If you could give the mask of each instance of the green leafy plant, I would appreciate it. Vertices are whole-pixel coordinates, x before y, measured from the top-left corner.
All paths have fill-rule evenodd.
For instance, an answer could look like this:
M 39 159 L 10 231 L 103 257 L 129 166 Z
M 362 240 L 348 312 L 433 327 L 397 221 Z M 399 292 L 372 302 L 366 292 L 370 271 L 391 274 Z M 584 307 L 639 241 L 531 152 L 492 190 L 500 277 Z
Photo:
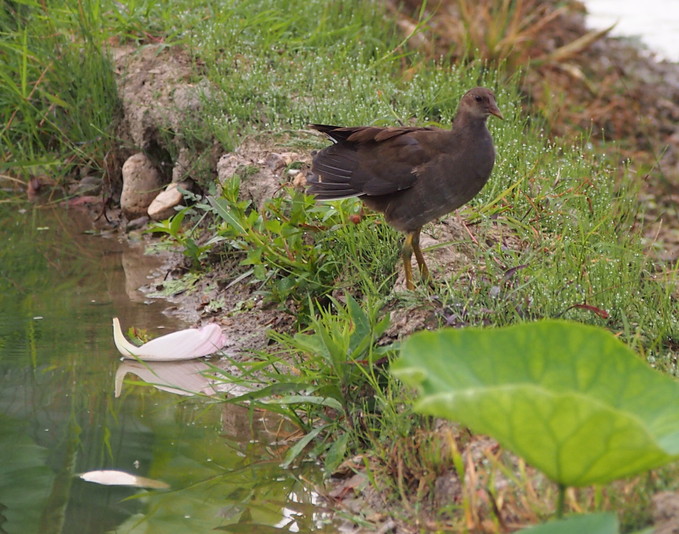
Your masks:
M 420 412 L 460 421 L 476 432 L 488 434 L 541 470 L 562 488 L 558 511 L 562 512 L 564 487 L 608 482 L 657 467 L 679 458 L 679 412 L 675 402 L 679 395 L 679 383 L 649 367 L 618 339 L 604 329 L 563 321 L 547 320 L 496 329 L 442 330 L 415 334 L 404 343 L 399 360 L 392 367 L 393 373 L 409 385 L 416 386 L 422 394 L 415 407 Z
M 345 305 L 333 298 L 334 309 L 321 309 L 312 317 L 310 327 L 312 333 L 300 333 L 290 337 L 283 336 L 278 339 L 284 343 L 302 352 L 306 358 L 312 356 L 317 363 L 317 372 L 327 373 L 324 382 L 329 386 L 328 390 L 342 405 L 346 413 L 349 411 L 364 372 L 363 365 L 374 365 L 374 357 L 383 355 L 385 349 L 376 349 L 373 344 L 385 331 L 389 323 L 389 317 L 378 319 L 379 302 L 367 312 L 348 294 Z
M 267 202 L 263 209 L 258 210 L 247 200 L 239 199 L 240 177 L 234 176 L 225 186 L 222 197 L 208 196 L 209 209 L 223 222 L 218 229 L 219 240 L 231 248 L 243 254 L 240 264 L 251 268 L 255 280 L 266 284 L 269 293 L 273 300 L 280 302 L 300 294 L 302 298 L 309 293 L 322 293 L 337 272 L 336 266 L 326 260 L 327 252 L 308 235 L 315 230 L 308 212 L 314 209 L 314 201 L 298 192 L 291 192 L 290 196 L 274 198 Z
M 213 245 L 219 243 L 243 256 L 239 264 L 248 268 L 255 282 L 260 284 L 260 290 L 274 302 L 285 303 L 289 300 L 304 309 L 309 303 L 308 297 L 320 298 L 339 287 L 354 285 L 357 279 L 369 285 L 383 282 L 396 261 L 399 248 L 391 245 L 395 239 L 383 241 L 384 225 L 376 232 L 363 232 L 348 220 L 347 204 L 341 205 L 317 204 L 313 198 L 290 188 L 282 195 L 271 199 L 258 209 L 248 200 L 240 199 L 240 177 L 236 175 L 226 183 L 221 196 L 208 196 L 207 203 L 196 205 L 198 209 L 209 211 L 221 221 L 216 234 L 207 244 Z M 375 253 L 377 247 L 394 250 L 393 254 Z M 362 264 L 369 264 L 369 269 L 349 268 Z
M 389 323 L 389 317 L 380 317 L 381 302 L 377 301 L 363 308 L 348 294 L 345 303 L 331 298 L 332 309 L 315 309 L 314 305 L 309 331 L 293 335 L 271 332 L 272 337 L 282 347 L 279 355 L 261 353 L 258 358 L 246 363 L 235 363 L 240 369 L 233 375 L 215 367 L 214 372 L 218 380 L 241 385 L 253 391 L 228 399 L 230 403 L 246 402 L 258 407 L 284 415 L 299 426 L 304 435 L 288 450 L 283 465 L 287 466 L 304 456 L 323 457 L 326 471 L 331 474 L 363 432 L 357 427 L 358 413 L 366 414 L 378 410 L 376 398 L 383 396 L 381 383 L 385 375 L 377 363 L 392 351 L 393 347 L 377 347 L 375 343 L 385 331 Z M 310 452 L 306 447 L 316 441 Z M 265 386 L 255 390 L 258 385 Z
M 175 215 L 165 220 L 156 222 L 149 226 L 148 232 L 159 234 L 166 234 L 175 243 L 180 246 L 184 255 L 190 259 L 194 268 L 198 268 L 205 253 L 211 249 L 214 244 L 212 240 L 200 246 L 195 238 L 197 228 L 195 225 L 189 229 L 185 228 L 184 221 L 187 215 L 194 210 L 191 208 L 184 208 Z

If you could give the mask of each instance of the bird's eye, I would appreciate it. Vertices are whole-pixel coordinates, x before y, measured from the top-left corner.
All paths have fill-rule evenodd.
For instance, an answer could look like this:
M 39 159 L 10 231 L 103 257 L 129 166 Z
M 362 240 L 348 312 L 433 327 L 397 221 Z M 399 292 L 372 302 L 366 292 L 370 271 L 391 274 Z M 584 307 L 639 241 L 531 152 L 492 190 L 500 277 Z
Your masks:
M 476 95 L 478 96 L 475 96 L 476 103 L 477 102 L 482 102 L 484 97 Z

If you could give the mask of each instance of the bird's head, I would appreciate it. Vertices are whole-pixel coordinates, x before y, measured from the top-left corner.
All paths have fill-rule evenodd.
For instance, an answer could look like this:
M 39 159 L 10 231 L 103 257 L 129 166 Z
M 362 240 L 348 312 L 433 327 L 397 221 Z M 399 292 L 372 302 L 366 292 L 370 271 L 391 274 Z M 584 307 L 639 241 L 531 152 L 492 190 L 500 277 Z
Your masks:
M 467 115 L 471 117 L 485 120 L 489 115 L 493 115 L 503 120 L 504 118 L 497 105 L 494 93 L 489 89 L 481 87 L 477 87 L 470 90 L 462 97 L 458 113 Z

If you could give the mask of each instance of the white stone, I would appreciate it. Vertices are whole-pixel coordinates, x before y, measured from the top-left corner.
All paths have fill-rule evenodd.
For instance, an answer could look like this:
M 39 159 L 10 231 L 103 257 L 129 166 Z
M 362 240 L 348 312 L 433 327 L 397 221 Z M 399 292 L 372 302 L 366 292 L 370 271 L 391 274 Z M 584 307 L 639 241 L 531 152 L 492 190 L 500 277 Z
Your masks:
M 157 195 L 148 208 L 148 214 L 151 219 L 156 221 L 166 219 L 170 217 L 176 213 L 175 207 L 181 204 L 183 197 L 182 193 L 179 191 L 178 186 L 186 187 L 186 184 L 180 183 L 170 183 L 164 191 Z

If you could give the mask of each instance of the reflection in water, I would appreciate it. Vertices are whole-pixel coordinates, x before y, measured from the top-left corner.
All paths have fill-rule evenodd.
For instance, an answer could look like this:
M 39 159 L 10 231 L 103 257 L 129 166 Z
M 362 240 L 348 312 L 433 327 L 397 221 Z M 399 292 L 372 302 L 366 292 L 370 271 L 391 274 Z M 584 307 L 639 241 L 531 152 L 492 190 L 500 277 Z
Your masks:
M 192 361 L 172 362 L 146 362 L 126 360 L 117 369 L 115 379 L 115 398 L 119 397 L 122 390 L 123 380 L 128 373 L 132 373 L 151 385 L 162 391 L 187 396 L 210 395 L 216 392 L 208 378 L 202 374 L 210 369 L 210 366 L 203 362 Z
M 143 378 L 147 368 L 119 369 L 118 354 L 111 340 L 110 319 L 119 315 L 127 323 L 151 328 L 157 325 L 173 330 L 187 326 L 162 314 L 163 303 L 132 302 L 121 262 L 123 254 L 142 258 L 140 251 L 132 252 L 113 237 L 85 236 L 73 213 L 28 207 L 23 211 L 0 203 L 0 230 L 6 243 L 0 250 L 0 458 L 0 531 L 11 533 L 183 533 L 235 528 L 255 533 L 278 525 L 283 531 L 320 532 L 322 515 L 313 492 L 294 472 L 279 469 L 288 434 L 294 430 L 257 412 L 217 403 L 205 397 L 195 398 L 170 394 L 192 390 L 207 393 L 199 368 L 180 373 L 184 377 L 177 383 L 177 371 L 155 371 L 151 380 L 165 391 L 128 382 L 114 398 L 115 375 L 130 372 Z M 96 484 L 78 478 L 78 474 L 100 470 L 115 470 L 168 483 L 168 491 Z M 139 274 L 157 268 L 157 264 L 137 269 Z
M 80 474 L 79 477 L 83 480 L 103 485 L 126 486 L 145 488 L 168 489 L 169 485 L 161 481 L 151 479 L 130 474 L 122 471 L 112 470 L 98 470 Z

